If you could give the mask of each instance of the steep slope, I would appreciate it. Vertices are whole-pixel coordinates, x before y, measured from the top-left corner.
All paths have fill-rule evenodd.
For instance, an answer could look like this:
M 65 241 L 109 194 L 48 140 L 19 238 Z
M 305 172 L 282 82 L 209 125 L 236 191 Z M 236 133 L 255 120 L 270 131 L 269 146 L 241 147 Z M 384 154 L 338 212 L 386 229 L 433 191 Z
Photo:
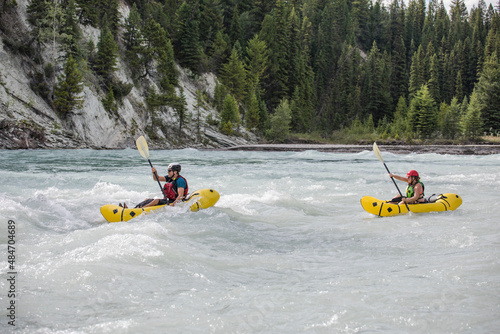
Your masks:
M 205 74 L 195 81 L 191 80 L 182 69 L 178 67 L 180 75 L 177 90 L 183 89 L 187 104 L 188 122 L 179 131 L 179 119 L 175 111 L 169 107 L 163 107 L 153 112 L 146 108 L 145 90 L 148 85 L 155 85 L 154 78 L 147 78 L 139 85 L 134 86 L 129 94 L 120 101 L 117 112 L 111 113 L 105 110 L 102 103 L 104 96 L 91 72 L 85 75 L 84 104 L 82 109 L 76 110 L 63 118 L 55 112 L 50 99 L 41 97 L 38 77 L 43 76 L 48 64 L 52 64 L 56 75 L 60 73 L 64 64 L 53 60 L 59 58 L 53 54 L 53 45 L 47 45 L 39 52 L 35 52 L 26 17 L 27 0 L 17 0 L 17 4 L 2 5 L 0 17 L 0 148 L 122 148 L 135 146 L 135 138 L 144 134 L 151 143 L 151 148 L 178 148 L 187 147 L 212 148 L 256 142 L 257 138 L 252 134 L 240 129 L 239 136 L 228 137 L 219 133 L 216 127 L 207 123 L 208 114 L 216 116 L 217 112 L 206 104 L 200 110 L 195 110 L 197 89 L 212 97 L 217 78 L 211 74 Z M 118 69 L 114 75 L 122 82 L 132 84 L 128 69 L 119 58 Z M 97 29 L 81 26 L 86 43 L 91 41 L 96 42 L 100 33 Z M 121 11 L 124 17 L 129 9 L 122 2 Z

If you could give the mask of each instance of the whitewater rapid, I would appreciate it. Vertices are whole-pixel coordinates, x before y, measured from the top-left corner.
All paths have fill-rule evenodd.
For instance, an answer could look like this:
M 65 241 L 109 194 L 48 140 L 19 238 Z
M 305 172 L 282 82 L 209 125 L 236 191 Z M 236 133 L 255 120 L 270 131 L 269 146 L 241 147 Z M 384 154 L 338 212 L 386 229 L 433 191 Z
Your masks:
M 162 175 L 170 162 L 179 162 L 191 189 L 214 188 L 222 195 L 215 207 L 193 213 L 184 207 L 168 208 L 121 223 L 107 224 L 98 210 L 104 204 L 137 203 L 148 197 L 159 196 L 158 184 L 153 180 L 148 162 L 134 149 L 104 151 L 88 150 L 52 150 L 0 151 L 0 332 L 43 333 L 345 333 L 371 332 L 394 333 L 494 333 L 500 326 L 500 230 L 497 213 L 498 190 L 500 186 L 500 155 L 475 156 L 382 153 L 391 173 L 404 174 L 411 169 L 418 170 L 426 187 L 426 194 L 445 192 L 457 193 L 464 199 L 457 211 L 379 218 L 364 212 L 359 202 L 364 195 L 390 199 L 397 192 L 384 167 L 370 150 L 359 153 L 283 152 L 201 151 L 193 149 L 150 151 L 150 159 Z M 13 327 L 9 308 L 13 302 L 15 307 Z

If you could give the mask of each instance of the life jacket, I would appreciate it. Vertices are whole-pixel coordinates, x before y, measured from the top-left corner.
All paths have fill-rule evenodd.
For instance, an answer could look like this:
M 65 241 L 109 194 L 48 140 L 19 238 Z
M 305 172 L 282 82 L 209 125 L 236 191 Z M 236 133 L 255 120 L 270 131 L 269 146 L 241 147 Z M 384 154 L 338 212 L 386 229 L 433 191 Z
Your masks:
M 186 187 L 184 191 L 184 194 L 182 199 L 186 198 L 186 197 L 188 193 L 188 185 L 187 181 L 183 176 L 179 175 L 176 179 L 172 178 L 167 182 L 164 185 L 163 190 L 166 198 L 170 200 L 174 200 L 177 198 L 178 194 L 177 186 L 177 182 L 176 182 L 178 178 L 183 178 L 186 183 Z
M 415 194 L 414 186 L 412 185 L 408 185 L 406 189 L 406 197 L 408 198 L 412 198 Z M 418 199 L 420 199 L 424 197 L 424 192 L 425 188 L 424 184 L 420 181 L 418 181 L 422 186 L 422 192 L 419 197 Z

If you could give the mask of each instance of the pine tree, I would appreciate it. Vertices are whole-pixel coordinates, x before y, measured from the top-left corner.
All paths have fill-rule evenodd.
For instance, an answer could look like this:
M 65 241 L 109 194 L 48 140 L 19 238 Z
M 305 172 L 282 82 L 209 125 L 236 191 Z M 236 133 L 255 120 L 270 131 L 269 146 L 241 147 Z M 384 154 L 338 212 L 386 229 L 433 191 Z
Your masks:
M 291 113 L 289 101 L 287 99 L 283 99 L 278 106 L 275 111 L 271 118 L 270 123 L 270 128 L 266 133 L 266 137 L 270 140 L 276 142 L 284 142 L 288 138 L 290 131 Z
M 202 50 L 199 37 L 200 36 L 199 29 L 199 11 L 197 7 L 197 3 L 193 5 L 188 4 L 188 2 L 184 1 L 177 12 L 179 27 L 177 34 L 177 43 L 174 44 L 180 65 L 191 70 L 195 74 L 199 73 L 200 60 L 202 59 Z
M 54 2 L 50 0 L 31 0 L 27 7 L 28 21 L 33 28 L 32 33 L 36 42 L 40 45 L 54 38 L 54 34 L 55 30 L 54 23 L 59 21 L 59 16 L 55 10 L 54 6 Z
M 96 72 L 104 78 L 108 79 L 109 75 L 116 70 L 118 46 L 117 45 L 110 30 L 105 28 L 101 31 L 100 38 L 98 44 L 98 49 L 94 65 Z
M 233 124 L 239 124 L 240 120 L 237 101 L 231 94 L 227 94 L 224 100 L 223 105 L 223 109 L 221 113 L 221 118 L 220 127 L 219 127 L 222 132 L 228 135 L 233 135 Z
M 488 58 L 484 64 L 480 79 L 476 85 L 476 98 L 477 107 L 480 111 L 484 122 L 484 127 L 486 131 L 494 133 L 500 133 L 500 62 L 495 52 L 493 55 Z
M 109 89 L 109 90 L 105 97 L 102 101 L 103 106 L 105 110 L 112 114 L 117 112 L 118 108 L 115 100 L 114 93 L 112 89 Z
M 409 118 L 411 129 L 423 138 L 429 138 L 435 131 L 437 124 L 437 112 L 434 101 L 430 95 L 427 85 L 423 85 L 412 100 L 411 99 L 409 114 Z
M 419 46 L 418 51 L 413 55 L 411 64 L 409 90 L 410 98 L 413 98 L 417 92 L 421 89 L 421 87 L 425 82 L 424 74 L 425 70 L 423 67 L 423 61 L 424 55 L 422 46 Z
M 246 69 L 248 85 L 248 91 L 257 90 L 259 89 L 261 80 L 269 66 L 269 59 L 267 46 L 265 42 L 258 37 L 258 35 L 254 35 L 256 36 L 250 40 L 246 49 L 247 56 L 246 61 Z
M 246 117 L 246 128 L 250 130 L 252 130 L 258 128 L 260 119 L 259 110 L 259 106 L 257 97 L 255 91 L 252 91 L 250 94 L 249 101 L 247 106 Z
M 376 124 L 391 113 L 390 86 L 389 80 L 390 74 L 388 63 L 388 58 L 386 54 L 381 54 L 375 41 L 366 63 L 366 80 L 364 93 L 366 98 L 365 105 L 367 115 L 372 115 Z
M 132 72 L 133 79 L 137 79 L 144 72 L 144 61 L 145 57 L 143 56 L 144 52 L 144 37 L 141 31 L 142 20 L 138 11 L 135 2 L 130 11 L 129 16 L 125 19 L 124 26 L 123 41 L 125 48 L 125 57 Z
M 67 60 L 62 74 L 58 78 L 58 82 L 54 90 L 54 105 L 62 117 L 66 117 L 72 110 L 83 108 L 84 98 L 80 95 L 83 91 L 83 84 L 82 82 L 83 76 L 81 72 L 78 68 L 76 62 L 70 54 Z
M 434 54 L 431 58 L 430 62 L 429 79 L 428 83 L 429 91 L 432 97 L 435 101 L 439 101 L 441 100 L 440 95 L 440 89 L 439 84 L 440 80 L 439 75 L 439 66 L 438 59 L 436 54 Z
M 408 109 L 405 98 L 401 96 L 398 101 L 392 124 L 391 134 L 397 139 L 404 137 L 407 133 L 408 129 L 408 118 L 407 120 Z
M 245 90 L 246 72 L 243 63 L 240 59 L 237 50 L 233 49 L 231 56 L 227 64 L 224 65 L 221 75 L 221 80 L 224 84 L 228 88 L 230 92 L 238 102 L 242 103 L 245 96 Z
M 182 129 L 187 120 L 187 106 L 186 97 L 184 93 L 184 90 L 180 86 L 179 93 L 175 102 L 174 108 L 176 112 L 179 119 L 179 129 L 178 127 L 179 137 L 182 133 Z
M 478 95 L 475 89 L 471 95 L 471 99 L 467 111 L 463 117 L 461 124 L 463 131 L 464 137 L 468 139 L 473 141 L 477 141 L 481 137 L 483 133 L 483 123 L 481 117 L 481 104 L 478 99 Z
M 460 127 L 459 128 L 460 123 L 461 115 L 460 103 L 458 102 L 457 98 L 453 98 L 450 106 L 446 106 L 443 111 L 443 116 L 441 120 L 440 128 L 444 138 L 455 139 L 459 133 Z
M 451 0 L 450 8 L 451 18 L 451 25 L 450 29 L 451 33 L 451 42 L 454 44 L 459 41 L 465 40 L 469 27 L 467 19 L 468 14 L 466 5 L 464 0 Z
M 80 29 L 78 25 L 78 20 L 76 16 L 76 9 L 74 0 L 68 0 L 67 6 L 63 7 L 62 14 L 62 22 L 60 30 L 60 39 L 67 54 L 71 54 L 75 58 L 81 57 L 82 52 L 81 51 L 79 43 L 81 38 L 81 34 Z

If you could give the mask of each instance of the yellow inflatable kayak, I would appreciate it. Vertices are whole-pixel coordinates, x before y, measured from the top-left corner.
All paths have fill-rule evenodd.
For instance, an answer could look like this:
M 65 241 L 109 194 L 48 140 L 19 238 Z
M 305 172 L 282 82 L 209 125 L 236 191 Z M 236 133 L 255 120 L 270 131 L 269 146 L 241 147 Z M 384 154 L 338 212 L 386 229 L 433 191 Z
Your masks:
M 459 195 L 451 193 L 446 193 L 438 196 L 436 201 L 430 203 L 410 204 L 408 206 L 411 212 L 419 213 L 454 210 L 458 208 L 462 203 L 462 199 Z M 407 207 L 404 204 L 400 205 L 381 200 L 368 196 L 364 196 L 361 200 L 362 207 L 369 213 L 383 217 L 385 217 L 408 213 Z
M 143 208 L 124 208 L 117 205 L 109 204 L 102 206 L 100 210 L 105 219 L 110 223 L 115 222 L 128 221 L 144 213 L 148 213 L 152 211 L 166 206 L 167 205 L 162 205 Z M 193 192 L 183 204 L 190 206 L 191 211 L 197 211 L 201 209 L 205 209 L 211 207 L 216 204 L 220 197 L 219 193 L 212 189 L 201 189 Z

